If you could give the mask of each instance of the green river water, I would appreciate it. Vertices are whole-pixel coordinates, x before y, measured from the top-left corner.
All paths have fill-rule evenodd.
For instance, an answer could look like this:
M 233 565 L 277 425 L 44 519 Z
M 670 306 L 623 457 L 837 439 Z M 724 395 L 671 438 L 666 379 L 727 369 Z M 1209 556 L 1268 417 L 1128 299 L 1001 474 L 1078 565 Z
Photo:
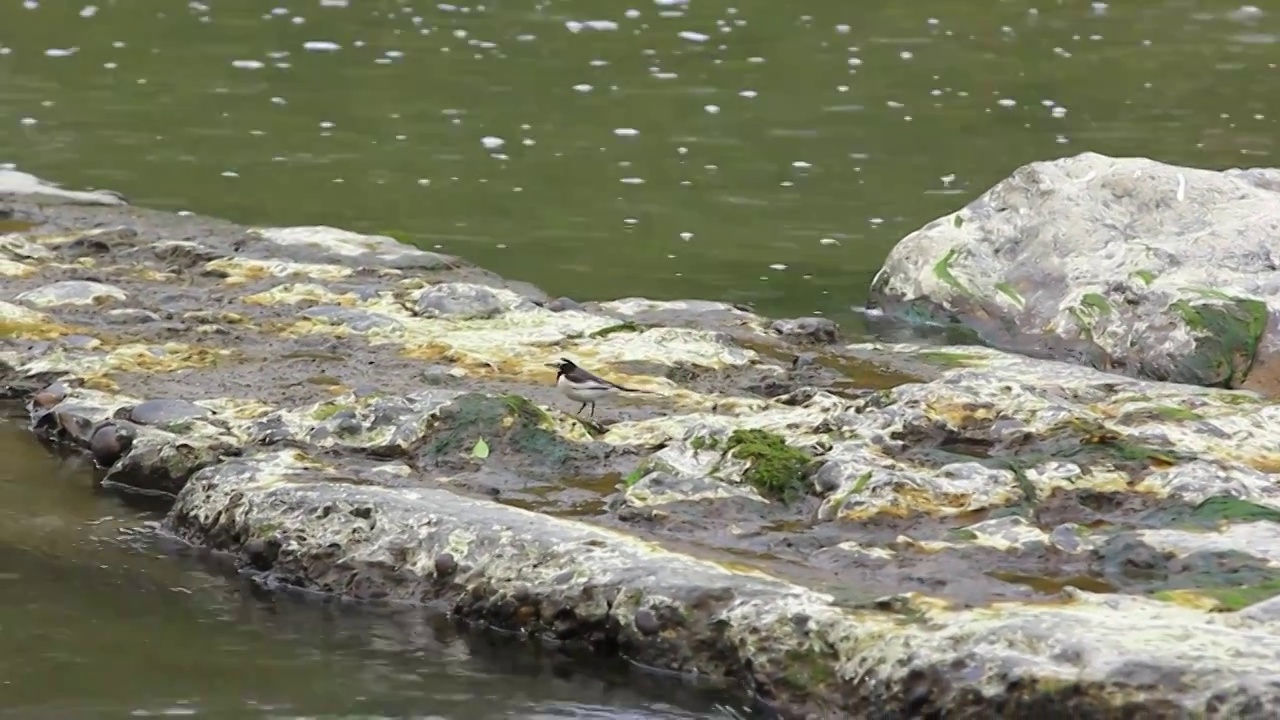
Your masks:
M 377 0 L 208 0 L 202 2 L 8 0 L 0 10 L 0 162 L 71 185 L 113 188 L 140 205 L 213 214 L 248 223 L 323 224 L 392 234 L 579 300 L 635 295 L 744 301 L 771 315 L 826 314 L 857 336 L 865 289 L 888 249 L 906 233 L 966 202 L 1025 162 L 1091 150 L 1210 167 L 1276 165 L 1280 11 L 1209 0 L 1132 2 L 948 0 L 783 3 L 652 0 L 618 3 L 536 0 L 463 4 Z M 90 471 L 78 460 L 53 458 L 12 421 L 0 428 L 0 718 L 83 718 L 172 715 L 208 717 L 670 718 L 723 716 L 710 696 L 635 673 L 589 672 L 492 637 L 467 635 L 423 618 L 262 596 L 155 538 L 157 514 L 94 490 Z

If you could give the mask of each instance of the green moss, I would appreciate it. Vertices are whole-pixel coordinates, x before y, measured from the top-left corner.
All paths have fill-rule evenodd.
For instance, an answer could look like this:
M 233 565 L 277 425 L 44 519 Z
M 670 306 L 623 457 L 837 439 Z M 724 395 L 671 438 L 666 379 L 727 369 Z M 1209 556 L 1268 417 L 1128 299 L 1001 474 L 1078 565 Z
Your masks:
M 1205 417 L 1196 411 L 1181 407 L 1173 406 L 1158 406 L 1152 409 L 1160 418 L 1172 421 L 1189 421 L 1200 420 Z
M 333 402 L 326 402 L 317 407 L 312 414 L 312 418 L 317 421 L 322 422 L 345 410 L 355 409 L 351 405 Z
M 1100 294 L 1096 293 L 1087 293 L 1081 297 L 1081 306 L 1092 310 L 1096 315 L 1101 316 L 1109 315 L 1112 309 L 1106 298 Z
M 1280 595 L 1280 579 L 1271 579 L 1256 584 L 1233 586 L 1226 586 L 1157 591 L 1151 595 L 1154 599 L 1179 604 L 1180 596 L 1188 592 L 1217 601 L 1218 611 L 1237 611 L 1271 598 Z
M 1214 298 L 1220 302 L 1194 304 L 1185 300 L 1177 300 L 1169 307 L 1177 313 L 1195 336 L 1196 351 L 1191 360 L 1201 377 L 1197 380 L 1202 384 L 1233 387 L 1244 381 L 1252 367 L 1262 335 L 1267 326 L 1268 312 L 1266 304 L 1258 300 L 1225 296 L 1219 298 L 1215 293 Z
M 959 254 L 959 248 L 951 248 L 942 259 L 941 259 L 933 266 L 933 273 L 937 278 L 963 295 L 968 296 L 972 296 L 972 294 L 954 275 L 951 271 L 950 267 L 952 263 Z
M 1094 318 L 1079 306 L 1072 306 L 1067 308 L 1068 313 L 1071 314 L 1080 332 L 1081 336 L 1087 340 L 1092 340 L 1093 336 L 1092 331 Z
M 1196 506 L 1192 513 L 1192 518 L 1206 522 L 1244 522 L 1263 521 L 1280 522 L 1280 510 L 1230 496 L 1215 496 L 1206 499 Z
M 1008 465 L 1009 470 L 1013 473 L 1023 497 L 1023 504 L 1028 508 L 1035 508 L 1039 501 L 1039 497 L 1037 488 L 1027 475 L 1024 468 L 1019 464 L 1011 461 Z
M 856 494 L 860 493 L 864 490 L 871 479 L 873 474 L 872 471 L 866 471 L 856 480 L 851 490 L 851 494 Z
M 1016 305 L 1020 308 L 1025 305 L 1025 301 L 1021 294 L 1011 285 L 1006 282 L 1000 282 L 995 284 L 994 288 L 1007 297 Z
M 1092 341 L 1094 336 L 1093 332 L 1098 320 L 1110 314 L 1112 309 L 1106 298 L 1097 293 L 1088 293 L 1083 295 L 1079 304 L 1066 308 L 1074 319 L 1082 337 L 1087 340 Z
M 1206 588 L 1202 593 L 1217 600 L 1222 610 L 1233 611 L 1239 610 L 1280 594 L 1280 579 L 1263 582 L 1259 584 L 1227 588 Z
M 528 399 L 518 395 L 513 394 L 509 394 L 502 397 L 511 412 L 517 415 L 538 418 L 538 422 L 550 422 L 550 417 L 543 409 Z
M 623 477 L 623 482 L 625 486 L 629 488 L 633 486 L 647 474 L 646 468 L 642 465 L 635 468 Z
M 813 458 L 808 453 L 789 446 L 781 436 L 760 429 L 739 429 L 732 433 L 726 443 L 726 452 L 749 463 L 743 479 L 764 496 L 788 501 L 805 492 L 805 474 Z
M 443 465 L 461 462 L 472 462 L 472 451 L 478 440 L 485 439 L 493 455 L 507 457 L 509 462 L 517 463 L 520 471 L 544 471 L 563 478 L 561 471 L 574 452 L 574 444 L 560 436 L 547 426 L 545 413 L 537 406 L 522 397 L 513 395 L 497 396 L 470 393 L 459 396 L 440 410 L 433 422 L 428 438 L 419 452 L 426 455 L 421 460 Z
M 1246 392 L 1223 392 L 1221 393 L 1216 393 L 1211 397 L 1217 402 L 1231 406 L 1254 405 L 1259 405 L 1264 403 L 1265 401 L 1257 396 Z
M 640 325 L 631 321 L 626 321 L 618 324 L 608 326 L 595 331 L 589 334 L 588 337 L 593 338 L 602 338 L 612 334 L 626 332 L 641 332 L 645 329 Z
M 947 532 L 947 536 L 954 541 L 965 542 L 971 542 L 978 539 L 978 534 L 973 530 L 966 528 L 953 528 Z
M 1124 422 L 1134 422 L 1148 419 L 1175 422 L 1184 422 L 1204 419 L 1203 415 L 1191 409 L 1176 406 L 1164 405 L 1140 408 L 1124 414 L 1123 418 Z
M 1152 271 L 1146 270 L 1138 270 L 1131 273 L 1131 277 L 1138 279 L 1146 285 L 1150 286 L 1156 277 L 1156 276 Z
M 957 229 L 962 228 L 964 224 L 964 218 L 958 213 L 953 216 L 953 226 Z
M 689 441 L 689 445 L 694 451 L 709 450 L 714 450 L 719 449 L 721 443 L 719 439 L 712 436 L 696 436 Z
M 1176 463 L 1180 456 L 1174 451 L 1164 449 L 1131 441 L 1103 424 L 1093 420 L 1071 419 L 1064 424 L 1070 433 L 1079 437 L 1079 447 L 1060 454 L 1060 457 L 1076 459 L 1081 456 L 1089 456 L 1115 464 L 1119 462 L 1135 462 L 1145 466 L 1159 465 L 1167 467 Z
M 840 659 L 830 652 L 822 652 L 806 647 L 787 652 L 780 664 L 782 671 L 780 680 L 797 691 L 811 693 L 835 686 L 839 680 L 835 669 Z

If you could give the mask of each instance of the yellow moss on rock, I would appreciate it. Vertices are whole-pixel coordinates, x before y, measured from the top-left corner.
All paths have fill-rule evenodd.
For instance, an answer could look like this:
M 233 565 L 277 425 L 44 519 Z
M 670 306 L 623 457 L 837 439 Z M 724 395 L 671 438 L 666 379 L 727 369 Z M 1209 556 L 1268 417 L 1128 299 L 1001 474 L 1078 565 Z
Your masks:
M 352 307 L 358 304 L 358 297 L 349 293 L 341 294 L 333 293 L 324 286 L 313 283 L 286 283 L 274 287 L 269 290 L 245 296 L 241 300 L 249 304 L 268 306 L 273 305 L 296 304 L 304 301 Z

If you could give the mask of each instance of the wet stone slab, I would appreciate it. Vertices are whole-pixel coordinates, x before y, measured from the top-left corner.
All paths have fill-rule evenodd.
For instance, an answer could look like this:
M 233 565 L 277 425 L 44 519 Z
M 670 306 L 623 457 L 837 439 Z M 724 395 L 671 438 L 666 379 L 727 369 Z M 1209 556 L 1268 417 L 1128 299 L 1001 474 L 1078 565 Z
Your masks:
M 1280 614 L 1273 609 L 1280 596 L 1280 408 L 1251 392 L 1154 382 L 980 348 L 846 342 L 820 318 L 765 319 L 736 306 L 704 301 L 557 301 L 452 258 L 332 228 L 246 228 L 199 216 L 178 217 L 73 195 L 64 203 L 0 182 L 0 205 L 30 227 L 0 237 L 0 388 L 26 402 L 35 434 L 87 452 L 111 486 L 174 497 L 166 527 L 192 543 L 230 552 L 265 585 L 444 607 L 463 617 L 537 635 L 589 652 L 621 654 L 647 666 L 733 683 L 787 717 L 1060 716 L 1234 717 L 1280 712 Z M 556 392 L 549 363 L 563 356 L 641 392 L 601 403 L 593 419 Z

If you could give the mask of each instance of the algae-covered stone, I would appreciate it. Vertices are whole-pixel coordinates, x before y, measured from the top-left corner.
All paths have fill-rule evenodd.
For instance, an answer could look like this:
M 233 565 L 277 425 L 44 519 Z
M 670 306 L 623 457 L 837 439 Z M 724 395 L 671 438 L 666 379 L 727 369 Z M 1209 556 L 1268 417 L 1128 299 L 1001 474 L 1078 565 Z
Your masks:
M 106 484 L 178 496 L 167 526 L 192 543 L 230 551 L 254 579 L 358 598 L 441 602 L 460 615 L 683 673 L 729 679 L 787 717 L 964 716 L 1273 714 L 1280 560 L 1271 550 L 1280 518 L 1280 407 L 1252 392 L 1157 382 L 983 348 L 872 343 L 838 346 L 825 321 L 771 321 L 738 306 L 698 301 L 555 303 L 528 287 L 388 239 L 320 227 L 255 230 L 194 216 L 179 218 L 136 208 L 22 207 L 46 227 L 0 236 L 0 257 L 31 270 L 6 276 L 13 296 L 77 276 L 127 291 L 127 307 L 0 304 L 0 396 L 23 399 L 40 436 L 91 453 Z M 573 416 L 546 364 L 565 356 L 621 384 L 646 391 L 601 404 L 593 420 Z M 1248 309 L 1207 294 L 1188 301 L 1177 321 L 1248 325 Z M 1127 313 L 1107 291 L 1088 288 L 1073 313 L 1099 327 Z M 977 288 L 959 251 L 932 264 L 948 287 Z M 1186 333 L 1208 353 L 1239 365 L 1238 336 Z M 1029 288 L 994 282 L 1011 307 L 1039 307 Z M 1163 292 L 1176 290 L 1140 273 L 1135 279 Z
M 414 310 L 417 315 L 428 318 L 450 317 L 457 318 L 487 318 L 514 310 L 529 310 L 533 304 L 515 292 L 479 285 L 460 283 L 441 283 L 428 286 L 414 296 Z
M 1270 180 L 1276 171 L 1215 171 L 1173 166 L 1142 158 L 1114 158 L 1088 153 L 1024 166 L 963 209 L 931 223 L 900 241 L 873 282 L 873 303 L 907 319 L 959 321 L 977 330 L 986 340 L 1001 347 L 1111 369 L 1138 377 L 1234 388 L 1256 374 L 1255 386 L 1276 391 L 1277 326 L 1273 311 L 1280 299 L 1280 285 L 1272 281 L 1276 230 L 1280 225 L 1280 195 Z
M 672 671 L 701 673 L 747 681 L 788 717 L 851 717 L 867 708 L 1017 708 L 1020 716 L 1053 707 L 1068 707 L 1079 717 L 1105 716 L 1122 702 L 1196 713 L 1227 698 L 1231 707 L 1272 706 L 1280 699 L 1267 687 L 1268 669 L 1280 660 L 1271 625 L 1243 628 L 1226 625 L 1200 612 L 1137 598 L 1106 599 L 1077 592 L 1068 604 L 1008 606 L 976 611 L 920 610 L 917 622 L 902 622 L 891 614 L 835 608 L 830 597 L 775 580 L 737 573 L 622 535 L 425 487 L 405 489 L 386 486 L 358 467 L 341 470 L 287 450 L 251 459 L 238 459 L 198 472 L 182 492 L 170 517 L 170 527 L 184 538 L 240 553 L 268 542 L 279 550 L 264 560 L 271 576 L 289 584 L 356 597 L 448 601 L 456 614 L 589 649 L 617 646 L 638 662 Z M 1152 684 L 1151 677 L 1181 676 L 1177 685 Z
M 268 256 L 306 262 L 318 261 L 361 266 L 378 266 L 399 269 L 433 270 L 463 264 L 460 260 L 449 256 L 425 251 L 403 244 L 388 236 L 366 235 L 327 226 L 259 228 L 251 231 L 253 235 L 265 241 L 269 246 L 259 251 Z

